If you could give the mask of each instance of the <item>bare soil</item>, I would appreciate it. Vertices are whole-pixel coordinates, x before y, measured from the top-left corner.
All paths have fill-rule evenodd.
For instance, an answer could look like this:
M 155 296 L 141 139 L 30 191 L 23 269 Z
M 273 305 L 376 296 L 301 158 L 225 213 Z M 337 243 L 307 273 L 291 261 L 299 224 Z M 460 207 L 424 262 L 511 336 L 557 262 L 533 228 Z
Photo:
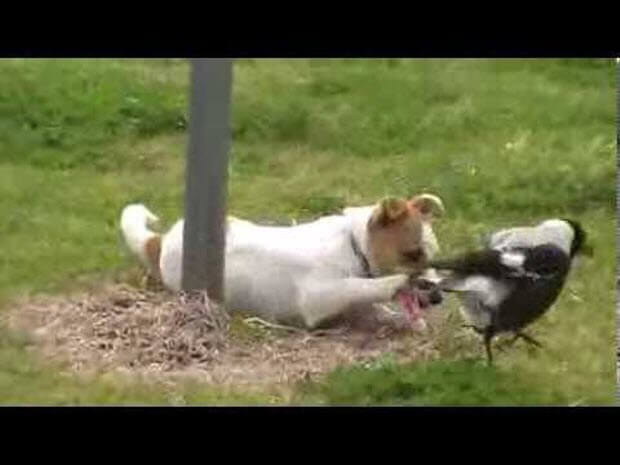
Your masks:
M 115 284 L 84 293 L 61 297 L 40 296 L 19 301 L 8 314 L 9 327 L 31 335 L 34 349 L 45 358 L 63 362 L 73 372 L 112 372 L 169 377 L 188 376 L 211 384 L 239 388 L 262 388 L 289 385 L 299 380 L 313 379 L 343 364 L 370 363 L 389 353 L 399 362 L 436 357 L 437 351 L 431 329 L 423 334 L 414 332 L 400 315 L 380 311 L 372 315 L 352 315 L 324 330 L 311 332 L 303 330 L 292 331 L 252 325 L 239 315 L 233 316 L 207 299 L 205 295 L 179 295 Z M 440 314 L 432 309 L 426 316 L 431 328 L 439 322 Z

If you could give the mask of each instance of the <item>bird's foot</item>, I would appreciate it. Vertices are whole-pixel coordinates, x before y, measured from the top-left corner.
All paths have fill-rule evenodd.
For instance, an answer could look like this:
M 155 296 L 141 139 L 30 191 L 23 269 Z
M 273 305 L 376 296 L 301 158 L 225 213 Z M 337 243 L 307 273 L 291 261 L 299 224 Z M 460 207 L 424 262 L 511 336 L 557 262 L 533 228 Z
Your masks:
M 462 323 L 461 328 L 467 329 L 471 329 L 476 332 L 476 333 L 481 335 L 483 334 L 483 330 L 476 326 L 471 324 L 463 324 Z
M 483 332 L 482 330 L 484 344 L 487 358 L 487 365 L 492 367 L 493 363 L 493 357 L 491 345 L 494 335 L 494 331 L 491 327 L 487 327 Z
M 533 346 L 537 348 L 543 348 L 543 345 L 541 343 L 531 336 L 523 332 L 518 331 L 520 332 L 516 332 L 511 342 L 514 343 L 517 339 L 521 339 L 527 343 L 528 345 Z

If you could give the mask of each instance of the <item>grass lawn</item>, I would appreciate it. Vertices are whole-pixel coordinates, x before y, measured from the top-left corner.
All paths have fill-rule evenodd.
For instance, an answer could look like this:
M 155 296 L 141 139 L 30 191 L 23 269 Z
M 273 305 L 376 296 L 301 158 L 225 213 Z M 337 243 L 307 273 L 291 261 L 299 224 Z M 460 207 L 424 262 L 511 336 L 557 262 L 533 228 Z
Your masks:
M 579 218 L 590 233 L 596 256 L 577 265 L 555 307 L 533 327 L 547 348 L 533 355 L 521 346 L 500 356 L 494 369 L 479 363 L 479 345 L 445 338 L 441 360 L 401 367 L 387 359 L 370 367 L 342 367 L 319 382 L 296 387 L 295 403 L 351 404 L 516 405 L 530 404 L 597 405 L 614 402 L 615 372 L 615 66 L 612 60 L 239 60 L 234 67 L 233 126 L 229 204 L 229 213 L 258 221 L 309 220 L 348 205 L 370 203 L 385 195 L 409 195 L 425 190 L 441 195 L 448 215 L 436 225 L 436 233 L 446 255 L 477 243 L 480 235 L 495 228 L 564 215 Z M 121 246 L 118 225 L 119 210 L 130 201 L 143 201 L 169 224 L 182 214 L 189 68 L 184 60 L 0 60 L 0 307 L 6 312 L 16 297 L 39 292 L 61 293 L 97 280 L 116 277 L 136 267 Z M 0 403 L 22 404 L 160 404 L 182 398 L 185 403 L 257 403 L 280 402 L 270 396 L 218 392 L 204 385 L 187 385 L 172 393 L 146 382 L 126 382 L 103 374 L 86 380 L 62 374 L 58 367 L 44 364 L 30 350 L 27 338 L 0 329 Z M 450 298 L 442 311 L 456 313 L 457 304 Z

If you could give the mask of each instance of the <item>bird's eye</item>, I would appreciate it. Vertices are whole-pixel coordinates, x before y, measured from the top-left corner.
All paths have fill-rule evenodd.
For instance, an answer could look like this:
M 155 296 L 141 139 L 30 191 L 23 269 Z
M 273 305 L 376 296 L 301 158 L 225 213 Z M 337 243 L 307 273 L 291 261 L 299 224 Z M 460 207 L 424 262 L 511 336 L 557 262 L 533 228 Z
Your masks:
M 404 256 L 407 260 L 416 262 L 420 260 L 423 256 L 424 254 L 422 250 L 420 249 L 414 249 L 403 253 Z

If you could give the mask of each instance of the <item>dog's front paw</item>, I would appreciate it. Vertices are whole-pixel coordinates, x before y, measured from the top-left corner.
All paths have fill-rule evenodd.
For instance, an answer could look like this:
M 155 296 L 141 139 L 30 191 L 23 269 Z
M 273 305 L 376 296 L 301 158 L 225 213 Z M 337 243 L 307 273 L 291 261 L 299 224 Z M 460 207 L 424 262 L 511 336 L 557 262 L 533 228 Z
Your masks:
M 392 277 L 393 281 L 391 282 L 392 286 L 392 291 L 391 293 L 394 298 L 401 292 L 410 292 L 413 286 L 414 280 L 410 275 L 400 274 Z
M 410 326 L 413 331 L 419 333 L 425 333 L 428 328 L 426 321 L 423 317 L 421 317 L 410 323 Z

